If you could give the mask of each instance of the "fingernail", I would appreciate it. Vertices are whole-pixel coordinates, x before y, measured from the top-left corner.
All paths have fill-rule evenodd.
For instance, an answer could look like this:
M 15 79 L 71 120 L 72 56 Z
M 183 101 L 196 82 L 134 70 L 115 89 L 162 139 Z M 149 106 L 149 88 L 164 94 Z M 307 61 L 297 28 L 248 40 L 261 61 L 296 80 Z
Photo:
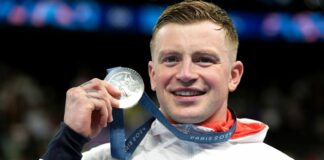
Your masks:
M 110 122 L 114 121 L 113 120 L 113 116 L 110 117 Z

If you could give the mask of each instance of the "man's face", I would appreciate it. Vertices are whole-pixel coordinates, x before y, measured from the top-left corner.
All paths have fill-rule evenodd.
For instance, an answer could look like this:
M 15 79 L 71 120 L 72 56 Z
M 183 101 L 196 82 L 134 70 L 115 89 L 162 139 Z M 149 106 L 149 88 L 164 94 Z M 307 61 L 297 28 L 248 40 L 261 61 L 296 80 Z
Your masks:
M 242 74 L 243 69 L 242 62 L 235 61 L 230 58 L 233 51 L 229 42 L 225 40 L 225 31 L 220 26 L 208 21 L 204 21 L 197 23 L 184 25 L 171 23 L 164 26 L 157 31 L 154 41 L 153 54 L 152 60 L 149 64 L 149 71 L 151 83 L 151 88 L 156 91 L 157 97 L 161 107 L 161 110 L 169 120 L 181 123 L 199 123 L 206 120 L 224 120 L 226 116 L 228 92 L 234 90 L 238 84 Z

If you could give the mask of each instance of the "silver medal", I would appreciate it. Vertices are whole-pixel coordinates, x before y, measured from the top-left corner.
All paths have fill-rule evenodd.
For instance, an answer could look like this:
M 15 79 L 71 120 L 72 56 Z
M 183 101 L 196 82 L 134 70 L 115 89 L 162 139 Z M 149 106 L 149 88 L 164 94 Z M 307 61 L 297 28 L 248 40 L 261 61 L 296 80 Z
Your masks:
M 119 89 L 122 94 L 121 95 L 119 103 L 119 108 L 125 109 L 128 108 L 135 106 L 138 102 L 142 96 L 144 92 L 144 84 L 143 80 L 139 74 L 134 70 L 129 68 L 121 67 L 116 67 L 111 70 L 105 78 L 104 80 L 108 82 L 116 88 Z

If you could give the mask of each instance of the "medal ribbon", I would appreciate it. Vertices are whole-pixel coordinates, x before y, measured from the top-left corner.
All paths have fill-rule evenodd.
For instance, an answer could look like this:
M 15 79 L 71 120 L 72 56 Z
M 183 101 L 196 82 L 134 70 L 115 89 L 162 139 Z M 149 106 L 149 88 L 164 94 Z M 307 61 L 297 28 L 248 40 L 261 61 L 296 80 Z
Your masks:
M 178 138 L 182 140 L 198 143 L 219 143 L 223 142 L 228 141 L 234 132 L 236 128 L 236 116 L 234 112 L 230 109 L 229 109 L 235 121 L 232 127 L 228 131 L 224 132 L 220 132 L 200 133 L 188 131 L 186 134 L 176 129 L 165 117 L 159 110 L 157 105 L 152 101 L 148 95 L 144 91 L 144 93 L 139 101 L 140 106 L 144 108 L 148 112 L 153 116 L 141 126 L 134 131 L 125 142 L 125 137 L 124 120 L 123 109 L 114 108 L 112 112 L 114 120 L 110 125 L 110 134 L 111 152 L 111 156 L 117 159 L 124 160 L 128 160 L 131 156 L 146 134 L 150 128 L 153 121 L 157 119 L 171 132 Z M 110 68 L 112 69 L 107 69 L 108 73 L 115 68 Z
M 114 121 L 110 125 L 110 131 L 111 153 L 112 157 L 122 160 L 128 160 L 137 147 L 140 143 L 150 128 L 153 121 L 157 119 L 171 132 L 178 138 L 182 140 L 198 143 L 219 143 L 224 142 L 229 140 L 231 136 L 234 132 L 236 127 L 236 117 L 234 112 L 230 109 L 232 115 L 235 122 L 233 126 L 229 130 L 225 132 L 221 132 L 199 133 L 190 133 L 192 132 L 185 133 L 181 132 L 174 127 L 165 117 L 159 110 L 155 103 L 154 103 L 145 92 L 139 102 L 140 106 L 142 107 L 154 117 L 151 118 L 141 126 L 133 132 L 125 142 L 125 137 L 123 117 L 123 109 L 113 109 L 113 113 Z

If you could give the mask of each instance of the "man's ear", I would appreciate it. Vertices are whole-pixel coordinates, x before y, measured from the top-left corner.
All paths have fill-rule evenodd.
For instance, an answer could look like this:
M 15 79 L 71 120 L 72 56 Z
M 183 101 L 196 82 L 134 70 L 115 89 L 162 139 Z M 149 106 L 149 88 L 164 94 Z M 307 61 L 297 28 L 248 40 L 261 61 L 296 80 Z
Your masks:
M 236 89 L 240 82 L 241 78 L 243 74 L 244 66 L 243 68 L 243 63 L 240 61 L 235 61 L 232 66 L 230 78 L 228 85 L 229 91 L 232 92 Z
M 154 92 L 156 88 L 156 83 L 155 74 L 154 65 L 152 61 L 149 61 L 148 65 L 148 69 L 150 80 L 151 88 Z

